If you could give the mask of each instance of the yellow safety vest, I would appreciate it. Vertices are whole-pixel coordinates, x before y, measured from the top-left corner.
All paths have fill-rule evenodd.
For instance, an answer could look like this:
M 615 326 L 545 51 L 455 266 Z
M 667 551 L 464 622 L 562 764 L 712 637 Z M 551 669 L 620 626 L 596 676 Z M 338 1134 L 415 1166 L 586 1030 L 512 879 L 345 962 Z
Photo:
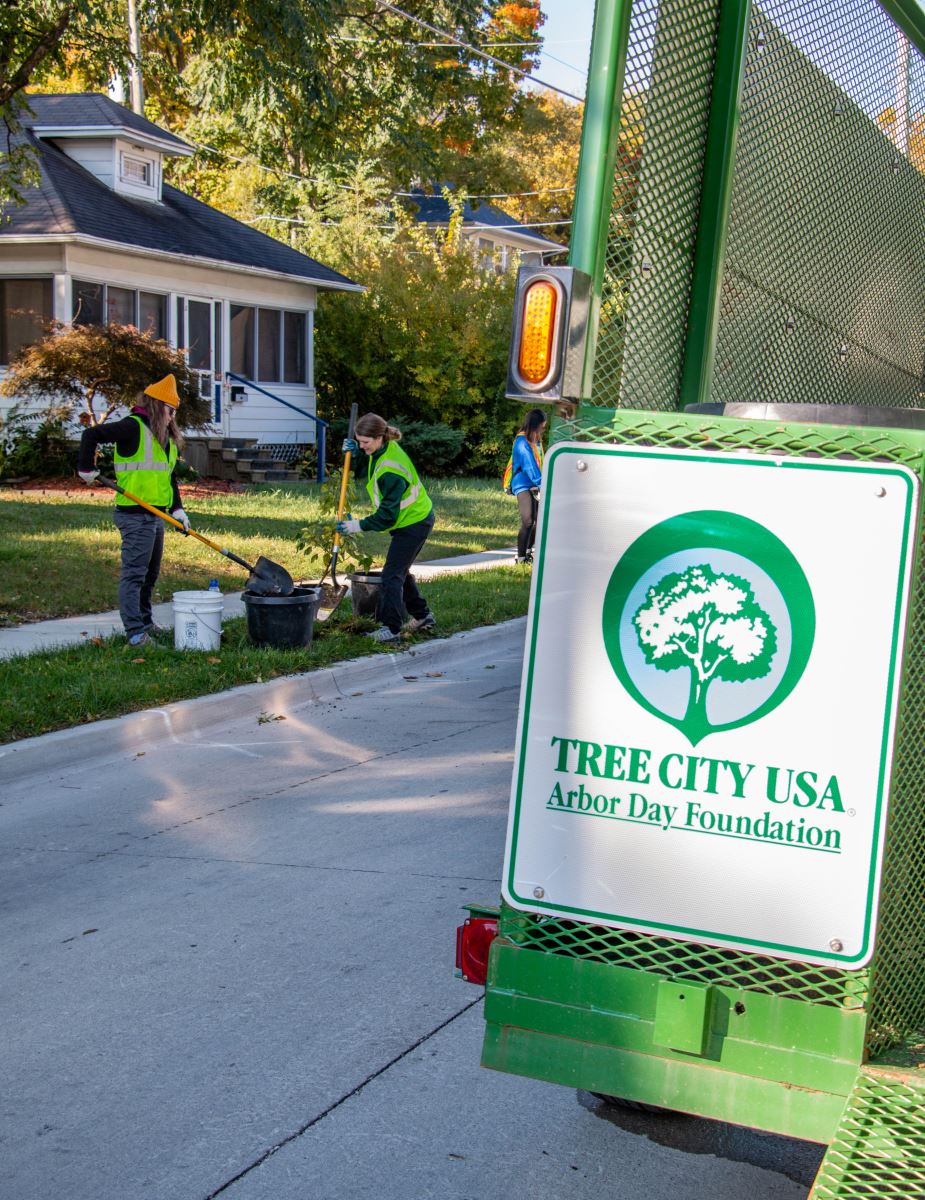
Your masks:
M 401 528 L 425 519 L 432 510 L 432 503 L 419 479 L 415 468 L 407 454 L 397 442 L 388 442 L 382 455 L 375 460 L 375 468 L 371 458 L 368 469 L 367 491 L 377 510 L 381 502 L 381 497 L 378 480 L 386 472 L 393 472 L 406 480 L 408 486 L 400 503 L 399 515 L 391 529 Z
M 114 456 L 114 467 L 117 479 L 120 484 L 139 498 L 156 507 L 169 508 L 173 497 L 172 475 L 178 458 L 177 448 L 172 440 L 168 440 L 168 451 L 164 449 L 153 435 L 147 424 L 137 415 L 131 414 L 138 424 L 140 433 L 138 449 L 132 456 L 121 456 L 116 448 Z M 134 503 L 118 493 L 116 500 L 117 505 L 130 506 Z

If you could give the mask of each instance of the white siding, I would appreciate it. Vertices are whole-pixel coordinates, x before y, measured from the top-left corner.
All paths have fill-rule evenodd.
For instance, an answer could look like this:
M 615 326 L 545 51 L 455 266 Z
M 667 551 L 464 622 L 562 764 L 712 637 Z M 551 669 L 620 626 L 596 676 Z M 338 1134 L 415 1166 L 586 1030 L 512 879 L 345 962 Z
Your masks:
M 115 167 L 114 146 L 112 138 L 101 139 L 63 138 L 54 143 L 57 147 L 87 170 L 112 190 L 115 182 Z
M 235 438 L 255 438 L 262 443 L 314 443 L 316 439 L 315 423 L 274 400 L 252 389 L 246 389 L 247 401 L 228 405 L 227 436 Z M 313 414 L 317 411 L 315 391 L 304 385 L 270 383 L 259 385 L 275 396 Z

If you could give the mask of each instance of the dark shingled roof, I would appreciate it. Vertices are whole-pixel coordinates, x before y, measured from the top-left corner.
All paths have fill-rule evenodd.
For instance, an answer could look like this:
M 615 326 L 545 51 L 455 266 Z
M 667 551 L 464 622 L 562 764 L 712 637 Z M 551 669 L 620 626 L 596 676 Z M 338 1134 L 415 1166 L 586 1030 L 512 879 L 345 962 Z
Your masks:
M 359 288 L 353 281 L 313 259 L 170 186 L 164 184 L 161 203 L 140 200 L 114 192 L 65 153 L 27 130 L 25 135 L 37 150 L 40 173 L 40 185 L 25 192 L 26 204 L 7 207 L 7 220 L 0 224 L 0 246 L 4 236 L 83 235 L 164 254 L 176 254 L 276 272 L 340 290 Z M 38 119 L 39 100 L 102 100 L 118 109 L 107 97 L 79 96 L 29 97 L 37 116 L 29 119 L 29 125 L 52 122 Z M 79 124 L 79 115 L 67 123 Z M 136 117 L 144 126 L 151 123 Z
M 517 224 L 511 216 L 491 203 L 466 200 L 462 212 L 463 223 L 494 227 L 549 245 L 553 241 L 544 237 L 533 228 Z M 441 194 L 428 195 L 421 189 L 412 189 L 410 197 L 404 197 L 405 202 L 417 210 L 414 214 L 417 221 L 430 224 L 447 224 L 451 217 L 449 201 Z
M 85 93 L 77 94 L 27 95 L 26 100 L 33 114 L 24 113 L 22 123 L 28 127 L 83 128 L 94 126 L 104 129 L 121 128 L 145 135 L 173 145 L 182 150 L 193 149 L 186 142 L 102 94 Z

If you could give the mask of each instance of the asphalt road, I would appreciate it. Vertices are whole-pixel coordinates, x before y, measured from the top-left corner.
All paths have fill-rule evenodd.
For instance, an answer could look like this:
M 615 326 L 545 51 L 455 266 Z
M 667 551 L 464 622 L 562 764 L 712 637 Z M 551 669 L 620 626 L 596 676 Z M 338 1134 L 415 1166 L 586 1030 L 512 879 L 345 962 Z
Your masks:
M 804 1200 L 822 1153 L 818 1147 L 686 1117 L 643 1115 L 608 1109 L 588 1094 L 479 1069 L 481 992 L 453 978 L 454 932 L 463 902 L 497 901 L 519 682 L 523 622 L 454 642 L 330 677 L 323 688 L 286 680 L 148 718 L 130 718 L 0 754 L 0 1018 L 5 1032 L 0 1091 L 0 1195 L 5 1200 L 300 1200 L 531 1200 L 542 1197 L 582 1200 Z M 196 714 L 205 710 L 214 722 L 199 729 Z

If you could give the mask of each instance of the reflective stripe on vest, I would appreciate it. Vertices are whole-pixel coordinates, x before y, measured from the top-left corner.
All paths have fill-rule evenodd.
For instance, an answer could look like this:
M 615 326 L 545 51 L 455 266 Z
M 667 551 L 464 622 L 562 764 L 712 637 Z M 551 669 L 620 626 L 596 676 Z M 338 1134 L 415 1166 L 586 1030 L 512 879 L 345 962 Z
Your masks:
M 167 451 L 157 442 L 147 424 L 135 414 L 131 414 L 138 424 L 140 432 L 138 450 L 131 456 L 121 456 L 116 448 L 114 456 L 114 469 L 117 476 L 132 472 L 132 478 L 123 480 L 130 490 L 148 503 L 163 507 L 169 505 L 173 497 L 171 477 L 177 461 L 177 449 L 173 442 L 169 441 Z M 133 501 L 119 495 L 116 500 L 117 505 L 132 505 Z
M 367 490 L 377 510 L 381 503 L 381 495 L 379 487 L 379 477 L 386 472 L 394 473 L 406 480 L 408 486 L 399 504 L 399 517 L 391 528 L 399 528 L 425 519 L 431 510 L 432 503 L 417 475 L 416 471 L 406 453 L 393 443 L 389 443 L 383 455 L 376 463 L 375 469 L 367 484 Z

